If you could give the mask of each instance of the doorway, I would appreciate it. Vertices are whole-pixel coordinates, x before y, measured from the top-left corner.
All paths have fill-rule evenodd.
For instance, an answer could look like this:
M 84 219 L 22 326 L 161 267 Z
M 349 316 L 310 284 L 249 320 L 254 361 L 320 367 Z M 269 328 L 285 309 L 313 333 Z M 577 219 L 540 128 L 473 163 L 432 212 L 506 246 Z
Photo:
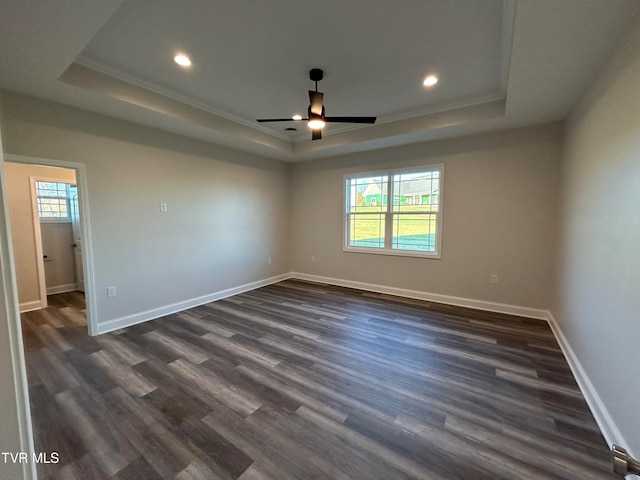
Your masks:
M 47 308 L 47 295 L 78 291 L 85 292 L 87 327 L 89 335 L 96 335 L 95 314 L 95 302 L 91 240 L 85 166 L 79 163 L 11 155 L 5 155 L 5 170 L 14 252 L 20 312 Z
M 12 204 L 12 196 L 18 194 L 20 172 L 32 174 L 29 178 L 32 190 L 33 230 L 35 234 L 36 251 L 42 251 L 42 257 L 36 256 L 35 260 L 40 263 L 39 268 L 44 270 L 44 285 L 39 290 L 46 290 L 46 296 L 74 291 L 84 291 L 83 276 L 78 274 L 76 266 L 75 239 L 80 229 L 78 212 L 73 210 L 72 199 L 77 192 L 75 170 L 51 167 L 13 164 L 9 162 L 4 165 L 7 179 L 10 208 Z M 23 230 L 15 230 L 12 217 L 12 233 L 14 243 L 25 240 L 25 236 L 29 234 L 19 222 L 14 222 Z M 17 272 L 19 286 L 25 284 L 30 278 L 22 278 L 19 268 Z M 16 266 L 24 264 L 26 259 L 16 257 Z M 46 172 L 48 177 L 35 176 L 39 172 Z M 47 301 L 41 301 L 45 307 Z

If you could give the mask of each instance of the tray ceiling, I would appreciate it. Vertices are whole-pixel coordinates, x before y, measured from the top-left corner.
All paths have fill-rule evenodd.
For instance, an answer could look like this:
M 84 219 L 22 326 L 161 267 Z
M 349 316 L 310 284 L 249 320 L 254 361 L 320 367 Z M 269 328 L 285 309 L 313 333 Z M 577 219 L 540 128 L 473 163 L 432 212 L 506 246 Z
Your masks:
M 385 0 L 259 0 L 210 1 L 141 0 L 76 2 L 57 0 L 48 2 L 2 0 L 6 29 L 0 35 L 4 47 L 18 65 L 14 71 L 0 76 L 1 87 L 69 104 L 283 160 L 306 160 L 330 155 L 563 119 L 627 26 L 639 7 L 633 0 L 588 0 L 557 2 L 550 0 L 433 0 L 389 2 Z M 322 140 L 312 142 L 305 122 L 258 124 L 256 118 L 306 115 L 309 90 L 315 88 L 307 73 L 313 67 L 325 69 L 325 78 L 317 86 L 325 95 L 327 115 L 378 116 L 376 125 L 327 124 Z M 172 59 L 177 52 L 189 54 L 193 64 L 181 69 Z M 428 74 L 438 75 L 439 82 L 429 89 L 421 84 Z M 39 68 L 34 55 L 44 62 Z M 19 57 L 20 50 L 32 58 Z M 64 38 L 56 27 L 68 33 Z

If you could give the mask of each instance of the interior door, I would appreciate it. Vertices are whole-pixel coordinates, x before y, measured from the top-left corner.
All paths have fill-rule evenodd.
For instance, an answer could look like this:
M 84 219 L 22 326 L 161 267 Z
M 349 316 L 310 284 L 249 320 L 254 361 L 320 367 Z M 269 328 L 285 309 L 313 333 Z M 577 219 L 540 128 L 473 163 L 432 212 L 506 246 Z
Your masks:
M 82 292 L 85 292 L 84 279 L 83 259 L 82 246 L 82 242 L 79 207 L 78 199 L 77 186 L 70 186 L 70 204 L 73 235 L 73 242 L 75 262 L 77 289 Z

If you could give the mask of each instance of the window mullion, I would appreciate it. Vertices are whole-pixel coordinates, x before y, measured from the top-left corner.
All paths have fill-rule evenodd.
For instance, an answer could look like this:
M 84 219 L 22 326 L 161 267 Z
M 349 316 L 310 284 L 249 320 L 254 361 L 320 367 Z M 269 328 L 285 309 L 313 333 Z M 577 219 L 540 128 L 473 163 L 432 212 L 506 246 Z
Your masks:
M 346 212 L 345 213 L 344 221 L 345 235 L 345 245 L 350 247 L 351 243 L 351 215 L 348 211 Z
M 392 248 L 393 224 L 393 217 L 392 208 L 394 199 L 393 182 L 393 174 L 389 173 L 388 176 L 387 193 L 388 191 L 387 200 L 387 207 L 385 213 L 385 237 L 384 248 L 391 250 Z

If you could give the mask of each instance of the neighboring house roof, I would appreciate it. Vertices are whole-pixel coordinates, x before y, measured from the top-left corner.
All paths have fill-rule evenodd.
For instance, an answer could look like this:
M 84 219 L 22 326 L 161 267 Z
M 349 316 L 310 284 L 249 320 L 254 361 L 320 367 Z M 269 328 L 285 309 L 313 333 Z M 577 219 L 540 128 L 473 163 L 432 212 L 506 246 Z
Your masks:
M 430 179 L 419 179 L 407 182 L 402 182 L 400 185 L 400 195 L 414 195 L 418 194 L 427 195 L 435 194 L 439 193 L 439 181 Z
M 368 184 L 366 189 L 364 192 L 364 196 L 380 194 L 381 190 L 378 183 L 371 183 L 369 184 Z
M 400 195 L 430 195 L 439 193 L 439 181 L 434 179 L 428 178 L 430 179 L 419 179 L 402 182 L 400 184 Z M 364 196 L 375 195 L 382 193 L 379 183 L 369 183 L 363 193 Z M 385 183 L 383 187 L 387 187 Z M 385 192 L 386 194 L 386 188 L 384 188 Z

